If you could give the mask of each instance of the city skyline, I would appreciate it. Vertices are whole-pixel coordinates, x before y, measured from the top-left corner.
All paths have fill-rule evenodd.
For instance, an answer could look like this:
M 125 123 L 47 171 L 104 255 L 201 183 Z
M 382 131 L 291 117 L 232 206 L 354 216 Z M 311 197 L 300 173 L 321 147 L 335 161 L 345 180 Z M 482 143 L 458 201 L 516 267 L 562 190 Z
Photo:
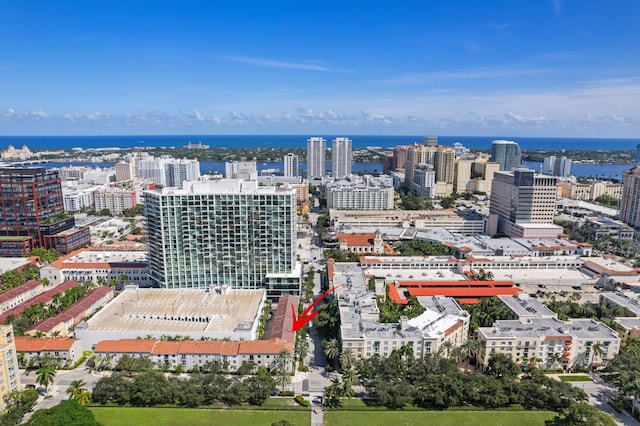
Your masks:
M 0 135 L 217 134 L 407 134 L 602 137 L 634 137 L 640 129 L 640 59 L 630 54 L 640 37 L 634 26 L 640 5 L 629 0 L 612 3 L 599 0 L 584 2 L 558 0 L 526 3 L 425 2 L 410 1 L 390 6 L 359 2 L 212 4 L 208 2 L 178 2 L 90 3 L 69 1 L 57 4 L 35 1 L 1 4 L 0 37 L 5 40 L 0 68 Z

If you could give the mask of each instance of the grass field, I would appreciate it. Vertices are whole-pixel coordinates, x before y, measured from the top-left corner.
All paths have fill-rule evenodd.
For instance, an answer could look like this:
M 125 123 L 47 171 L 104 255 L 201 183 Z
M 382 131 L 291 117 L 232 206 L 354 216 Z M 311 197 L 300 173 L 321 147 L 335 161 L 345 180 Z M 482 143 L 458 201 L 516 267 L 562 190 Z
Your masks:
M 122 407 L 90 407 L 97 421 L 105 426 L 179 426 L 183 425 L 194 426 L 224 425 L 255 426 L 269 425 L 275 421 L 285 419 L 296 425 L 310 426 L 310 411 L 292 410 L 245 410 L 227 409 L 223 410 L 201 409 L 169 408 L 144 408 Z
M 558 377 L 561 381 L 566 382 L 592 382 L 592 380 L 589 376 L 577 375 L 559 375 Z
M 503 426 L 539 426 L 544 425 L 546 420 L 553 418 L 556 413 L 540 411 L 499 411 L 461 412 L 451 411 L 447 412 L 425 411 L 379 411 L 331 411 L 324 414 L 324 426 L 350 426 L 354 425 L 383 426 L 389 425 L 400 426 L 412 426 L 416 425 L 443 426 L 456 425 L 475 426 L 498 425 Z

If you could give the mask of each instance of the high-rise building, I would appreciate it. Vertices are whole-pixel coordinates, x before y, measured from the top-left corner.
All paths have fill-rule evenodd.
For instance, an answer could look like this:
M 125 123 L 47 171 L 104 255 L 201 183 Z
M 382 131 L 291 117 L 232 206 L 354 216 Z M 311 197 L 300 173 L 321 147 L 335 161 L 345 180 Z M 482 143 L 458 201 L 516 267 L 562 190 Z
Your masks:
M 299 176 L 299 160 L 298 156 L 292 153 L 290 153 L 283 157 L 284 169 L 284 177 L 295 177 Z
M 435 196 L 435 181 L 436 183 L 435 173 L 431 165 L 421 164 L 414 171 L 413 189 L 413 193 L 419 196 L 423 196 L 431 198 Z
M 171 187 L 182 188 L 183 182 L 188 181 L 197 180 L 200 176 L 200 165 L 198 159 L 171 159 L 165 162 L 165 172 L 166 186 Z
M 394 170 L 398 170 L 405 169 L 406 159 L 407 161 L 407 146 L 396 146 L 393 151 L 393 156 L 394 160 L 393 167 Z
M 258 186 L 258 181 L 226 180 L 186 183 L 183 190 L 171 189 L 144 192 L 148 237 L 150 277 L 160 286 L 171 288 L 212 288 L 226 285 L 235 288 L 266 288 L 268 297 L 275 298 L 285 294 L 299 294 L 301 270 L 296 260 L 296 192 L 286 184 L 276 187 Z
M 352 165 L 352 141 L 348 138 L 335 138 L 332 143 L 332 177 L 336 179 L 340 179 L 351 175 Z
M 326 176 L 326 140 L 320 137 L 313 137 L 307 140 L 307 179 L 318 179 Z
M 495 140 L 492 142 L 491 157 L 491 161 L 500 164 L 500 171 L 509 171 L 514 168 L 520 167 L 521 161 L 521 151 L 519 146 L 515 141 L 499 140 Z
M 116 181 L 118 182 L 132 180 L 137 175 L 134 171 L 132 162 L 119 162 L 114 166 L 115 172 Z
M 619 211 L 619 218 L 625 223 L 635 228 L 640 227 L 640 166 L 636 165 L 637 166 L 622 172 L 622 192 Z
M 565 177 L 570 176 L 571 170 L 572 161 L 563 155 L 560 159 L 554 156 L 544 157 L 542 168 L 542 173 L 554 176 Z
M 13 326 L 9 325 L 0 325 L 0 401 L 5 401 L 11 392 L 20 390 L 21 386 L 20 375 L 13 331 Z
M 410 190 L 414 190 L 415 171 L 419 166 L 428 165 L 432 167 L 435 174 L 435 191 L 433 196 L 446 196 L 452 194 L 455 172 L 455 151 L 453 147 L 437 145 L 437 137 L 429 137 L 424 140 L 429 145 L 420 145 L 416 144 L 408 147 L 405 168 L 405 187 Z
M 148 159 L 141 160 L 137 163 L 139 164 L 138 175 L 141 178 L 146 178 L 157 184 L 169 187 L 173 187 L 180 188 L 184 180 L 195 180 L 199 178 L 200 174 L 200 165 L 197 159 L 176 159 L 168 157 L 155 158 L 151 157 Z
M 335 180 L 325 185 L 327 205 L 328 209 L 369 210 L 390 210 L 394 208 L 394 195 L 393 180 L 389 177 L 383 176 L 379 177 L 367 176 L 361 177 L 355 176 L 349 180 Z
M 514 237 L 538 237 L 543 238 L 556 237 L 563 229 L 552 223 L 557 210 L 557 177 L 539 174 L 530 169 L 518 168 L 510 172 L 496 172 L 493 177 L 490 203 L 489 234 L 498 233 Z
M 23 256 L 37 246 L 48 248 L 58 248 L 56 240 L 58 234 L 64 231 L 65 247 L 78 248 L 90 242 L 90 232 L 88 227 L 82 228 L 74 228 L 75 222 L 73 216 L 64 216 L 64 204 L 61 181 L 57 171 L 51 171 L 44 168 L 2 168 L 0 172 L 0 208 L 3 213 L 0 217 L 0 255 L 9 256 Z M 69 237 L 74 241 L 69 246 Z

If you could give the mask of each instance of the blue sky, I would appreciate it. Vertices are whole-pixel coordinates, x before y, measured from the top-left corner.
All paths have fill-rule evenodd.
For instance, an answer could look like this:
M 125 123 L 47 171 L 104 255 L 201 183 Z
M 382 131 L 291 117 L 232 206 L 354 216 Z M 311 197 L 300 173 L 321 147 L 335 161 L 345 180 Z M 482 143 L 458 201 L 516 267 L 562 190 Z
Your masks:
M 62 1 L 0 0 L 0 135 L 181 134 L 399 134 L 638 137 L 640 130 L 640 4 L 637 0 L 424 1 L 240 1 Z

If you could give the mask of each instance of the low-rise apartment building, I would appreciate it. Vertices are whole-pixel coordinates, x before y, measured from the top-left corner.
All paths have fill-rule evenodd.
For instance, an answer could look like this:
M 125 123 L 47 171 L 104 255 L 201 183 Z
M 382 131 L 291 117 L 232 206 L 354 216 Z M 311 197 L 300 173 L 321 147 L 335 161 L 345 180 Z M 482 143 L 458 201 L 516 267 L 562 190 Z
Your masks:
M 37 358 L 52 358 L 58 360 L 60 366 L 67 366 L 72 365 L 80 359 L 83 353 L 81 343 L 79 339 L 67 337 L 38 338 L 25 336 L 17 336 L 15 340 L 19 361 L 21 366 L 27 366 L 32 359 Z
M 604 366 L 616 356 L 620 349 L 620 339 L 617 332 L 600 322 L 589 319 L 573 319 L 566 321 L 561 321 L 556 318 L 530 318 L 525 321 L 515 320 L 499 320 L 491 327 L 479 327 L 478 332 L 481 348 L 477 356 L 479 364 L 485 369 L 488 365 L 488 361 L 493 354 L 502 353 L 510 357 L 515 363 L 524 367 L 529 366 L 548 368 L 569 368 L 576 366 L 596 368 Z
M 227 363 L 228 370 L 235 370 L 241 366 L 244 361 L 250 361 L 255 363 L 256 367 L 263 366 L 269 369 L 273 368 L 280 352 L 285 351 L 293 354 L 293 344 L 280 339 L 276 338 L 271 340 L 221 341 L 197 340 L 173 341 L 166 341 L 146 339 L 135 339 L 107 340 L 99 342 L 93 351 L 97 356 L 110 359 L 112 366 L 116 364 L 123 355 L 127 355 L 140 358 L 148 357 L 159 367 L 166 366 L 170 368 L 181 366 L 186 370 L 202 366 L 209 362 L 216 362 Z
M 35 280 L 31 280 L 19 286 L 5 292 L 0 295 L 0 314 L 36 296 L 44 291 L 44 285 L 39 281 Z
M 410 347 L 417 358 L 432 353 L 441 353 L 447 341 L 453 346 L 459 346 L 467 339 L 470 316 L 453 299 L 445 297 L 422 297 L 418 299 L 425 311 L 416 318 L 408 319 L 402 316 L 399 323 L 380 323 L 376 297 L 378 293 L 384 294 L 384 286 L 380 287 L 378 292 L 368 290 L 365 278 L 353 265 L 334 264 L 332 282 L 337 288 L 335 294 L 338 299 L 341 324 L 340 333 L 343 350 L 350 350 L 356 359 L 378 356 L 387 357 L 393 350 L 397 350 L 404 346 Z

